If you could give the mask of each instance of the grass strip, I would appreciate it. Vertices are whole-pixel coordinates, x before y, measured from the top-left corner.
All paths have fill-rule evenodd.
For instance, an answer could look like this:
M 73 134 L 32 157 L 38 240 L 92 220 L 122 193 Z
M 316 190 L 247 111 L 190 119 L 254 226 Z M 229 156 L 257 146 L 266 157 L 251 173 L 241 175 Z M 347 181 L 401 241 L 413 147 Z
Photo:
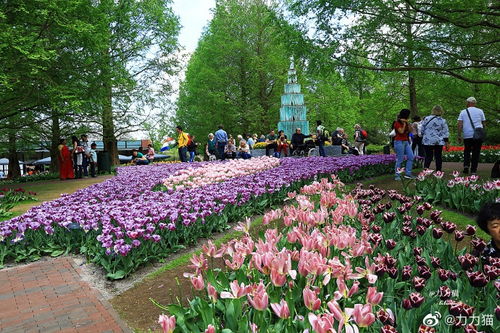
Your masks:
M 202 251 L 201 249 L 196 249 L 198 250 L 188 252 L 171 261 L 157 270 L 147 275 L 145 279 L 151 279 L 156 277 L 164 272 L 177 268 L 177 267 L 186 265 L 190 260 L 193 254 L 199 255 Z M 243 235 L 243 232 L 237 231 L 233 231 L 224 235 L 220 238 L 214 241 L 214 244 L 218 247 L 232 239 L 239 238 Z M 250 230 L 254 229 L 262 224 L 262 217 L 258 217 L 251 222 Z

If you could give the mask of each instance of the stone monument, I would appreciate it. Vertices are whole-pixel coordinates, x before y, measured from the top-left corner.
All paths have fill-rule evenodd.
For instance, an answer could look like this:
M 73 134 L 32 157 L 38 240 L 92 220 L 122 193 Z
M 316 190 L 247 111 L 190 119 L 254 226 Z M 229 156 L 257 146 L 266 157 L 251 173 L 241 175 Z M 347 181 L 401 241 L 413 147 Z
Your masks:
M 307 109 L 304 103 L 304 96 L 301 92 L 301 85 L 297 83 L 297 73 L 294 65 L 294 61 L 292 58 L 288 74 L 288 81 L 284 86 L 284 93 L 281 97 L 280 120 L 278 124 L 278 130 L 283 130 L 290 141 L 292 135 L 295 131 L 296 128 L 301 128 L 303 134 L 309 135 L 309 123 L 306 118 Z

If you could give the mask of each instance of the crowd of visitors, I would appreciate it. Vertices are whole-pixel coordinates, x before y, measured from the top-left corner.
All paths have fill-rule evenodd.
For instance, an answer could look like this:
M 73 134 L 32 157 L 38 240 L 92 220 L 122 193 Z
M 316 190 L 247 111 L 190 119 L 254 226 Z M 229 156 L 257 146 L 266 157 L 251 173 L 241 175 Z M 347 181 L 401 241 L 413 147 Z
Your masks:
M 72 136 L 72 149 L 69 148 L 65 139 L 60 140 L 58 148 L 58 154 L 60 177 L 61 180 L 77 178 L 76 179 L 89 177 L 89 171 L 92 178 L 97 176 L 96 170 L 97 164 L 97 153 L 96 151 L 97 147 L 96 143 L 89 144 L 87 135 L 83 134 L 79 139 L 77 136 Z
M 449 130 L 447 122 L 442 116 L 444 112 L 443 108 L 439 105 L 435 105 L 431 110 L 431 114 L 423 119 L 419 117 L 414 117 L 412 123 L 409 122 L 410 110 L 406 109 L 402 109 L 398 115 L 397 120 L 392 123 L 390 136 L 393 138 L 393 146 L 397 156 L 395 178 L 400 180 L 402 168 L 400 169 L 404 159 L 406 159 L 405 173 L 404 177 L 409 178 L 414 178 L 412 171 L 414 156 L 419 156 L 424 158 L 424 167 L 429 168 L 432 161 L 435 160 L 435 169 L 440 172 L 442 168 L 442 155 L 443 147 L 449 148 Z M 484 112 L 480 109 L 476 107 L 477 101 L 473 96 L 466 99 L 466 108 L 460 112 L 457 125 L 457 137 L 459 142 L 464 144 L 464 164 L 463 174 L 476 174 L 479 161 L 480 152 L 485 136 L 485 120 Z

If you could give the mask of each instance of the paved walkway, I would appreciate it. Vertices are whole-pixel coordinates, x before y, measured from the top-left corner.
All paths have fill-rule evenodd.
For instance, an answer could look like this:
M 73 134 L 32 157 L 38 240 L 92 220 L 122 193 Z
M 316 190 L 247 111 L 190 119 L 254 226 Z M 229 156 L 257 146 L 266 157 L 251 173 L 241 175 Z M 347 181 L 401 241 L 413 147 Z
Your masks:
M 82 281 L 79 269 L 71 257 L 59 257 L 40 261 L 25 265 L 0 270 L 0 333 L 17 332 L 116 332 L 131 332 L 121 321 L 109 303 L 102 298 L 99 292 L 91 288 L 87 283 Z

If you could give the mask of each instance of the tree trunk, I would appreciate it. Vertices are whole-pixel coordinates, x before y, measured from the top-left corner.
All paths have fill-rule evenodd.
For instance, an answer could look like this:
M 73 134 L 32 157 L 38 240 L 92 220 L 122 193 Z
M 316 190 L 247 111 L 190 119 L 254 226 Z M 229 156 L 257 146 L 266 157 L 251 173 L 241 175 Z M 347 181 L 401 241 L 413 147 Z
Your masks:
M 416 85 L 416 81 L 414 77 L 412 72 L 409 72 L 409 95 L 410 105 L 411 117 L 419 115 L 418 114 L 417 98 Z
M 408 86 L 409 90 L 410 112 L 411 110 L 410 116 L 413 117 L 418 115 L 417 97 L 415 76 L 413 71 L 408 71 Z M 412 29 L 412 24 L 407 22 L 406 27 L 407 50 L 408 66 L 413 69 L 415 65 L 413 47 L 414 41 Z M 409 15 L 411 11 L 407 3 L 406 8 Z
M 8 179 L 15 179 L 21 177 L 21 172 L 17 153 L 16 144 L 16 133 L 14 129 L 9 129 L 8 136 L 8 157 L 9 161 L 8 170 Z
M 59 153 L 58 149 L 59 143 L 60 138 L 61 140 L 60 124 L 60 120 L 57 111 L 52 110 L 51 115 L 51 119 L 52 123 L 51 126 L 51 141 L 50 154 L 51 158 L 50 171 L 55 173 L 59 172 L 59 168 L 60 168 L 58 155 Z
M 104 85 L 104 89 L 105 89 L 107 93 L 104 99 L 104 103 L 102 111 L 103 133 L 104 150 L 110 153 L 111 160 L 111 165 L 119 165 L 117 142 L 115 135 L 115 131 L 113 118 L 112 101 L 112 88 L 110 82 L 106 82 Z

